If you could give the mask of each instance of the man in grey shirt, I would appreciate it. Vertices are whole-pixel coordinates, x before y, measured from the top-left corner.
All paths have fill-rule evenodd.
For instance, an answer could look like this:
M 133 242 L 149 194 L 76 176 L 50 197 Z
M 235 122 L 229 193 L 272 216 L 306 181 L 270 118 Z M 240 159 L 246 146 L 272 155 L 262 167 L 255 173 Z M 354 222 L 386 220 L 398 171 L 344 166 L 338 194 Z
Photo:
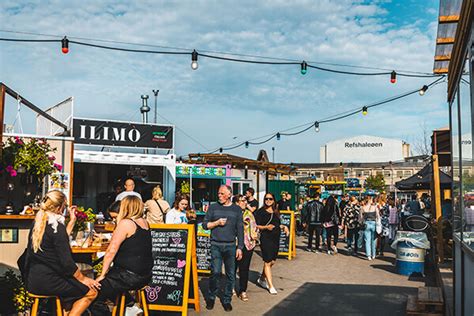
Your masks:
M 206 308 L 210 310 L 213 309 L 218 289 L 218 284 L 222 269 L 222 262 L 225 267 L 226 280 L 223 297 L 221 301 L 225 311 L 231 311 L 232 307 L 231 303 L 233 290 L 235 281 L 235 259 L 240 260 L 242 257 L 242 249 L 244 245 L 243 236 L 243 220 L 241 208 L 231 202 L 232 190 L 229 186 L 223 185 L 219 187 L 218 196 L 219 202 L 211 205 L 208 210 L 203 221 L 203 228 L 211 230 L 211 275 L 209 283 L 209 293 L 206 302 Z

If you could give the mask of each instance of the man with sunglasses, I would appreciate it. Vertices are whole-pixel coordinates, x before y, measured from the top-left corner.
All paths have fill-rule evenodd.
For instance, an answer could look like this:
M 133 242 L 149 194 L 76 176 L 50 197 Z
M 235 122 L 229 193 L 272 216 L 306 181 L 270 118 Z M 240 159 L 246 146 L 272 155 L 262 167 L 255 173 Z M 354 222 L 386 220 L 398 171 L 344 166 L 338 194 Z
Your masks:
M 212 203 L 207 212 L 203 221 L 203 228 L 207 230 L 211 230 L 211 276 L 209 282 L 209 293 L 206 302 L 206 308 L 210 310 L 214 308 L 215 299 L 218 291 L 218 285 L 222 270 L 222 262 L 225 267 L 226 281 L 224 291 L 221 301 L 225 311 L 232 311 L 232 307 L 231 303 L 235 280 L 235 262 L 242 259 L 242 249 L 244 246 L 242 209 L 231 201 L 232 193 L 232 187 L 225 185 L 220 185 L 218 192 L 218 203 Z

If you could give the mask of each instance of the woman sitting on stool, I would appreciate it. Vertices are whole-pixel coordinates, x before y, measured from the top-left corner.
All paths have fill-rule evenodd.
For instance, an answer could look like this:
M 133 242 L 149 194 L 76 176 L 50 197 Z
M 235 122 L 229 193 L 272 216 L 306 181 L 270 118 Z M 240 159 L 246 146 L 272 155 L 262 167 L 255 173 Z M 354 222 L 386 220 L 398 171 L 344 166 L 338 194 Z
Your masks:
M 57 296 L 61 299 L 63 307 L 67 310 L 73 305 L 68 315 L 73 316 L 82 314 L 96 297 L 100 286 L 98 282 L 84 276 L 77 267 L 73 259 L 69 243 L 69 238 L 63 214 L 67 207 L 67 198 L 61 191 L 53 190 L 47 193 L 42 202 L 34 221 L 34 226 L 30 232 L 25 261 L 27 290 L 34 295 Z M 69 210 L 72 223 L 75 219 L 74 210 Z
M 122 293 L 131 290 L 137 290 L 148 284 L 151 278 L 151 272 L 153 263 L 152 252 L 151 235 L 147 221 L 143 218 L 144 210 L 144 206 L 140 198 L 136 196 L 126 196 L 121 200 L 120 209 L 117 219 L 117 226 L 114 232 L 109 246 L 106 251 L 103 261 L 103 269 L 101 275 L 97 280 L 101 285 L 98 301 L 104 301 L 107 299 L 113 300 Z

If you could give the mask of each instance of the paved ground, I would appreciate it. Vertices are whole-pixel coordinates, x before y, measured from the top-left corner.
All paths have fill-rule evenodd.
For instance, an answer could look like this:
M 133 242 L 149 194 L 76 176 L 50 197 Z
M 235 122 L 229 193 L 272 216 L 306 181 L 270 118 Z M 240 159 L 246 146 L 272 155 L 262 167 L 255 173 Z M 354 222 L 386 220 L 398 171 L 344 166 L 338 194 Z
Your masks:
M 343 249 L 345 243 L 338 243 L 339 254 L 335 256 L 324 254 L 309 253 L 303 250 L 306 245 L 306 237 L 297 237 L 297 257 L 293 260 L 279 259 L 274 268 L 274 282 L 279 293 L 275 296 L 270 295 L 267 291 L 254 284 L 262 268 L 262 262 L 260 256 L 255 253 L 252 260 L 251 271 L 248 293 L 250 301 L 243 302 L 234 297 L 232 304 L 235 310 L 227 314 L 217 300 L 213 311 L 206 311 L 204 299 L 201 295 L 202 309 L 200 315 L 302 315 L 405 315 L 406 300 L 407 294 L 416 294 L 417 287 L 425 285 L 423 278 L 413 279 L 395 273 L 395 257 L 393 253 L 386 253 L 385 256 L 372 261 L 368 261 L 361 257 L 348 256 Z M 203 277 L 200 281 L 201 293 L 206 293 L 207 283 L 207 278 Z M 199 315 L 191 310 L 190 315 Z

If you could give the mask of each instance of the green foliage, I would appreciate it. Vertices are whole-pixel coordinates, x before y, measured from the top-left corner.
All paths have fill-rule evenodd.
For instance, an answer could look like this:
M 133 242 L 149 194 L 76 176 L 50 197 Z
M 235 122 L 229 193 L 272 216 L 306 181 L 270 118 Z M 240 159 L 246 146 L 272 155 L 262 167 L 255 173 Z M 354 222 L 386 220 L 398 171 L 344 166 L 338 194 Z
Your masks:
M 180 192 L 183 194 L 189 194 L 190 192 L 190 185 L 188 181 L 184 181 L 181 183 L 181 187 Z
M 376 190 L 374 191 L 383 192 L 385 189 L 385 185 L 386 187 L 385 181 L 383 175 L 379 174 L 377 175 L 372 175 L 368 177 L 365 181 L 364 187 L 367 189 Z
M 23 312 L 29 309 L 32 304 L 32 299 L 29 297 L 24 284 L 20 276 L 14 273 L 13 270 L 9 269 L 5 273 L 4 275 L 0 276 L 0 314 L 10 314 L 16 312 Z
M 19 170 L 23 169 L 30 175 L 36 176 L 40 183 L 44 177 L 58 171 L 62 171 L 62 166 L 53 162 L 56 158 L 52 155 L 49 155 L 57 151 L 44 139 L 31 138 L 28 142 L 18 137 L 12 137 L 7 140 L 2 152 L 2 159 L 0 167 L 1 172 L 4 170 L 14 178 Z

